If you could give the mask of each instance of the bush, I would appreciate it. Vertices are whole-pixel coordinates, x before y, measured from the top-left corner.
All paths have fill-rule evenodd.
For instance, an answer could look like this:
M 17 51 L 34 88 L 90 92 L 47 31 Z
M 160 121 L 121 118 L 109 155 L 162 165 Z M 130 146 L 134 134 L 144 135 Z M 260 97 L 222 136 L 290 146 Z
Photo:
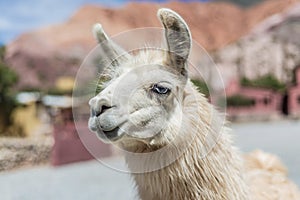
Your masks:
M 279 92 L 283 92 L 287 89 L 286 88 L 285 84 L 282 83 L 276 78 L 272 75 L 267 75 L 263 76 L 253 80 L 248 79 L 244 77 L 241 80 L 241 85 L 243 86 L 260 88 L 271 89 Z
M 194 80 L 191 80 L 193 84 L 197 87 L 198 91 L 203 94 L 208 98 L 210 96 L 209 91 L 209 89 L 207 85 L 204 81 L 196 79 L 192 79 Z
M 227 97 L 227 106 L 230 107 L 230 106 L 233 107 L 246 107 L 255 105 L 255 100 L 251 98 L 246 97 L 241 95 L 232 95 L 234 96 Z

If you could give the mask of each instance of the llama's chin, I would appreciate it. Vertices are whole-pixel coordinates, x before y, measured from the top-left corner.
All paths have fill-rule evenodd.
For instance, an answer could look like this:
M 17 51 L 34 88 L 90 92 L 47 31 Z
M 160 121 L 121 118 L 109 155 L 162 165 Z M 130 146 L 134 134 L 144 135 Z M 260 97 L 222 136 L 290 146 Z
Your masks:
M 119 140 L 120 139 L 121 139 L 124 134 L 123 132 L 122 134 L 122 130 L 118 127 L 110 131 L 101 131 L 103 130 L 97 131 L 97 135 L 103 142 L 108 143 L 114 142 Z

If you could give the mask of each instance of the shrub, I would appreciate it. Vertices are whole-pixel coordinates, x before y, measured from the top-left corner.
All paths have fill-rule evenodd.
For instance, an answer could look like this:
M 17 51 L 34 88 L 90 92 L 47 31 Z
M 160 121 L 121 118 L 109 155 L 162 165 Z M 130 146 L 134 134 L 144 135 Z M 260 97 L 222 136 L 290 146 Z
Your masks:
M 210 96 L 209 91 L 209 89 L 207 85 L 204 81 L 198 79 L 194 79 L 192 80 L 191 80 L 193 84 L 197 87 L 198 91 L 203 94 L 208 98 Z
M 246 107 L 255 105 L 255 100 L 251 98 L 246 97 L 241 95 L 232 95 L 234 96 L 227 97 L 227 106 L 230 107 L 230 106 L 233 107 Z
M 279 92 L 283 92 L 287 89 L 286 88 L 285 84 L 282 83 L 276 78 L 274 76 L 269 74 L 270 75 L 266 75 L 253 80 L 248 79 L 244 77 L 241 80 L 241 85 L 244 86 L 251 87 L 262 88 L 271 89 Z

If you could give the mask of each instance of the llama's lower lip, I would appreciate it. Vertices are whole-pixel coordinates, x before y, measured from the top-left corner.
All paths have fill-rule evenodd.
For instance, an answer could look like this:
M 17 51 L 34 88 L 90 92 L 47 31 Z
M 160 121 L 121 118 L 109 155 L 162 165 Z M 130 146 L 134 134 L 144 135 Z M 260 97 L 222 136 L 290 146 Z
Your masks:
M 123 131 L 118 127 L 115 128 L 115 129 L 108 131 L 98 130 L 97 133 L 98 137 L 104 141 L 105 142 L 117 141 L 119 139 L 124 135 Z
M 104 130 L 101 126 L 99 121 L 99 117 L 91 117 L 89 120 L 89 129 L 93 132 L 104 142 L 108 142 L 115 141 L 119 139 L 124 135 L 124 131 L 120 128 L 126 121 L 126 120 L 120 124 L 115 126 L 114 128 L 108 130 Z
M 117 139 L 118 137 L 118 133 L 120 129 L 119 127 L 118 127 L 114 129 L 109 131 L 103 131 L 104 134 L 108 139 L 113 140 Z

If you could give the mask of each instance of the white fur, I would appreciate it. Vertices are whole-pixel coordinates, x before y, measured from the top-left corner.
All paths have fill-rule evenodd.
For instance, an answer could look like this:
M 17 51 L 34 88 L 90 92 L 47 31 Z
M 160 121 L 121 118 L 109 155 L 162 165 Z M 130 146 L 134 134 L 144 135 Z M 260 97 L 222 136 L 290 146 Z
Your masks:
M 119 132 L 113 143 L 130 152 L 144 154 L 150 152 L 149 156 L 141 156 L 137 159 L 126 153 L 126 158 L 129 168 L 134 172 L 138 169 L 145 169 L 145 173 L 132 173 L 137 186 L 139 197 L 143 200 L 215 200 L 300 199 L 297 187 L 287 179 L 285 173 L 277 173 L 284 171 L 277 160 L 270 162 L 270 155 L 262 153 L 254 154 L 247 156 L 245 164 L 239 151 L 233 146 L 230 131 L 225 124 L 219 131 L 217 125 L 221 123 L 216 114 L 217 112 L 204 96 L 198 92 L 187 77 L 186 71 L 186 62 L 191 46 L 191 38 L 187 25 L 179 15 L 169 9 L 159 9 L 158 15 L 166 30 L 166 37 L 169 52 L 150 50 L 141 51 L 135 56 L 128 56 L 124 59 L 115 61 L 118 67 L 110 71 L 115 76 L 98 95 L 90 101 L 91 108 L 96 111 L 101 111 L 103 105 L 112 107 L 97 118 L 92 118 L 89 125 L 91 130 L 97 133 L 102 134 L 98 129 L 102 122 L 104 128 L 109 125 L 108 129 L 120 126 L 128 131 Z M 165 96 L 155 95 L 149 90 L 150 82 L 156 83 L 162 81 L 167 81 L 173 92 Z M 120 49 L 114 44 L 108 43 L 103 47 L 108 49 L 106 56 L 115 58 Z M 99 42 L 106 36 L 101 26 L 96 25 L 94 29 Z M 156 127 L 160 128 L 158 134 L 151 136 L 147 134 Z M 141 126 L 142 130 L 132 129 L 133 122 Z M 179 157 L 173 162 L 168 164 L 168 158 L 174 156 Z M 154 153 L 167 146 L 169 151 L 164 151 L 160 154 Z M 152 167 L 157 164 L 162 167 L 153 171 Z M 122 117 L 121 122 L 132 119 L 131 123 L 118 123 Z M 179 34 L 173 34 L 172 28 L 179 30 Z M 141 88 L 135 86 L 136 82 L 140 84 Z M 114 92 L 118 87 L 122 88 L 118 92 Z M 118 119 L 112 121 L 112 116 Z M 131 133 L 127 130 L 136 130 Z M 179 154 L 182 149 L 184 154 Z M 152 66 L 154 70 L 148 70 Z M 272 164 L 263 165 L 268 162 Z M 164 122 L 162 127 L 160 122 Z

